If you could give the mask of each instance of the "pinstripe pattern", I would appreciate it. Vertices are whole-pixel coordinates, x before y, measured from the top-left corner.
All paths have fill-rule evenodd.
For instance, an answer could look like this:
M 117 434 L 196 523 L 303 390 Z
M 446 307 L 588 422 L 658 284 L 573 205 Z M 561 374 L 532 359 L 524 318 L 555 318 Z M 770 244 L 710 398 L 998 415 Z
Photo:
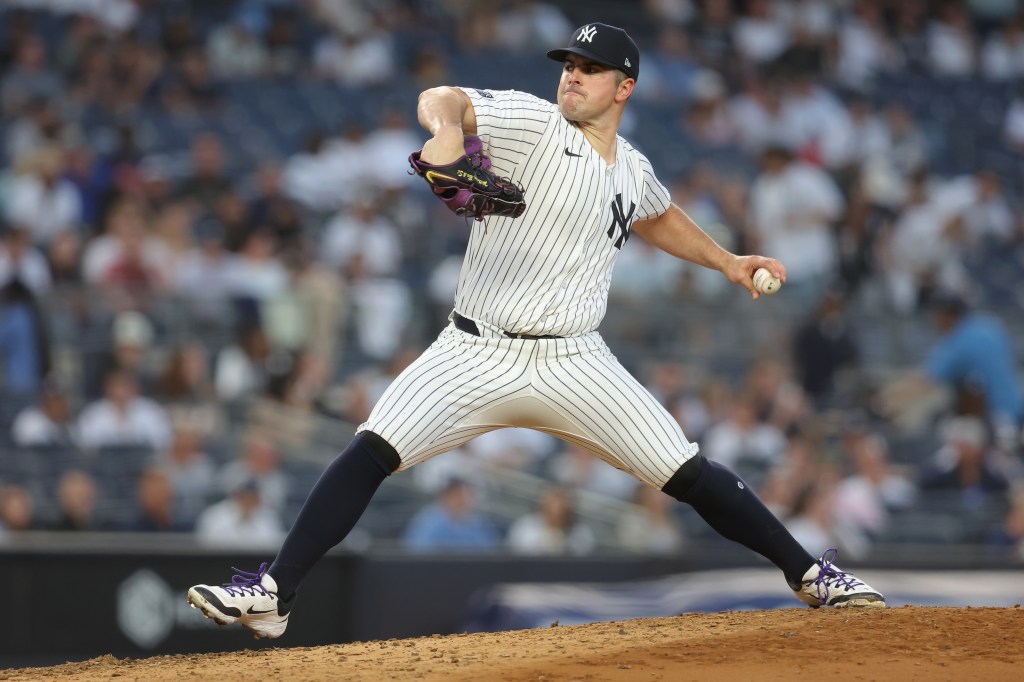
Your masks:
M 686 440 L 678 424 L 658 402 L 620 365 L 596 332 L 564 339 L 524 340 L 472 336 L 449 325 L 434 344 L 393 382 L 359 430 L 371 429 L 393 445 L 402 457 L 401 471 L 496 428 L 525 427 L 537 429 L 583 446 L 613 466 L 628 471 L 647 484 L 661 488 L 684 461 L 696 454 L 699 446 Z
M 522 183 L 526 190 L 527 207 L 521 218 L 490 218 L 486 230 L 478 226 L 471 235 L 454 304 L 461 314 L 512 332 L 540 335 L 574 336 L 595 330 L 605 313 L 613 265 L 620 250 L 607 232 L 614 222 L 613 204 L 619 196 L 624 212 L 636 203 L 632 220 L 656 216 L 667 210 L 670 195 L 654 174 L 649 161 L 621 137 L 617 137 L 617 162 L 609 167 L 580 131 L 560 115 L 557 105 L 518 91 L 482 91 L 464 88 L 474 105 L 479 135 L 497 173 Z
M 475 321 L 483 336 L 478 337 L 448 326 L 426 352 L 393 382 L 359 430 L 373 430 L 397 449 L 405 469 L 496 428 L 530 427 L 578 444 L 648 484 L 661 488 L 685 461 L 696 454 L 699 446 L 688 442 L 675 420 L 616 360 L 595 330 L 605 313 L 612 270 L 620 249 L 626 246 L 632 221 L 661 215 L 669 207 L 669 193 L 657 179 L 648 160 L 617 135 L 616 163 L 610 167 L 577 129 L 562 117 L 556 105 L 523 92 L 465 90 L 473 104 L 480 135 L 495 172 L 524 184 L 528 207 L 519 219 L 490 218 L 486 227 L 474 227 L 462 269 L 454 308 Z M 566 338 L 536 340 L 508 339 L 500 330 L 535 335 L 553 335 Z

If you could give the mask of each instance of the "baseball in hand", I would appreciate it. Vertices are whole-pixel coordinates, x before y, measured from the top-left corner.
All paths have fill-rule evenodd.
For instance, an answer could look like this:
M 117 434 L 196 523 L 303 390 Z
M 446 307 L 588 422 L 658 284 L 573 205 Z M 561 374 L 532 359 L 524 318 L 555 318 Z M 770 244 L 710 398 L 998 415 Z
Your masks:
M 765 268 L 758 268 L 753 275 L 753 282 L 756 289 L 763 295 L 770 295 L 774 294 L 781 288 L 782 284 L 781 280 L 774 277 L 770 271 Z

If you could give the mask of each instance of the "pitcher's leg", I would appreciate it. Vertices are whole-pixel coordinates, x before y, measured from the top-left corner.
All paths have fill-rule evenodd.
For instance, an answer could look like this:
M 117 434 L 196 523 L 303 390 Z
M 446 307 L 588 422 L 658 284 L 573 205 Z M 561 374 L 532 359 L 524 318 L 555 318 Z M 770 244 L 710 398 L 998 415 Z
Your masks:
M 717 532 L 724 537 L 739 543 L 767 558 L 780 568 L 791 586 L 798 585 L 809 567 L 814 564 L 814 560 L 792 536 L 784 526 L 760 500 L 743 480 L 724 466 L 698 455 L 683 464 L 661 490 L 667 494 L 693 507 L 702 518 Z
M 286 600 L 290 599 L 307 573 L 326 552 L 344 539 L 359 520 L 379 486 L 400 464 L 400 458 L 396 450 L 381 437 L 369 430 L 358 433 L 350 444 L 325 470 L 309 494 L 269 571 L 277 584 L 279 596 Z
M 668 494 L 692 506 L 709 525 L 722 536 L 739 543 L 767 558 L 780 568 L 798 599 L 814 607 L 833 606 L 884 607 L 886 602 L 881 594 L 851 574 L 840 570 L 832 563 L 836 550 L 830 550 L 817 560 L 807 553 L 782 524 L 739 477 L 724 466 L 698 455 L 684 463 L 662 490 Z

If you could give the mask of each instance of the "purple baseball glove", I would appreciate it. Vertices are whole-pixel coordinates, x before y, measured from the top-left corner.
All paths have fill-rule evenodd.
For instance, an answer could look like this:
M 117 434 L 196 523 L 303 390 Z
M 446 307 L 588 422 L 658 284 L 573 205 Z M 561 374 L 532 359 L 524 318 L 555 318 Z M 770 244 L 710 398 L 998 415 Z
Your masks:
M 479 221 L 490 215 L 518 218 L 526 208 L 523 188 L 508 179 L 499 177 L 490 171 L 491 163 L 489 158 L 483 154 L 483 144 L 478 136 L 466 136 L 464 144 L 466 154 L 454 162 L 444 165 L 433 165 L 420 160 L 421 150 L 411 153 L 409 160 L 414 172 L 425 179 L 435 194 L 456 214 L 469 216 Z

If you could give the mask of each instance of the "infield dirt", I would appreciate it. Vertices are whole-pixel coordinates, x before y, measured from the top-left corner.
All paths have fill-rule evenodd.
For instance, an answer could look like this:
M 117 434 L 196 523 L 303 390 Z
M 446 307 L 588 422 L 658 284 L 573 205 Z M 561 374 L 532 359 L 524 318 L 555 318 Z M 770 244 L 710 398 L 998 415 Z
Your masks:
M 118 659 L 110 656 L 55 667 L 0 671 L 0 680 L 139 681 L 235 680 L 472 681 L 502 680 L 511 682 L 745 680 L 829 679 L 834 680 L 1024 680 L 1024 609 L 1018 608 L 954 608 L 904 607 L 864 610 L 817 610 L 803 609 L 715 613 L 497 633 L 439 636 L 414 639 L 365 642 L 309 648 L 278 648 L 215 654 L 166 656 L 143 659 Z

